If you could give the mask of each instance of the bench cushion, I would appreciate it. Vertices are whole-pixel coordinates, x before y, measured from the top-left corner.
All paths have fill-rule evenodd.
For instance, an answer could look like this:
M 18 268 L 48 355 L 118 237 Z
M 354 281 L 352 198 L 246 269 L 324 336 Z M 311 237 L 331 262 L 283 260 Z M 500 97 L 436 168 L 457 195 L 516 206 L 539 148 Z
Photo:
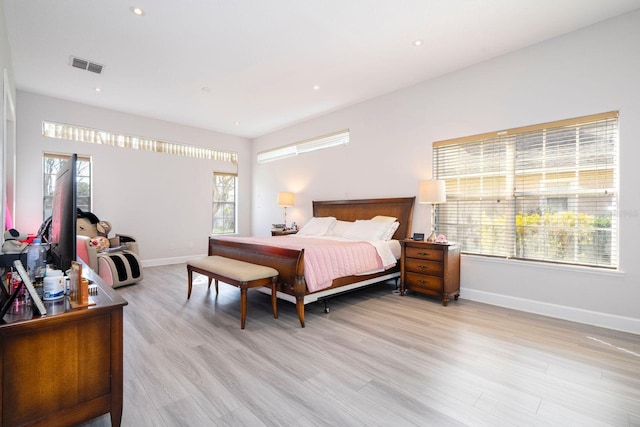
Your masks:
M 241 282 L 247 282 L 255 280 L 278 276 L 278 271 L 270 267 L 250 263 L 220 256 L 208 256 L 188 260 L 186 264 L 207 271 Z

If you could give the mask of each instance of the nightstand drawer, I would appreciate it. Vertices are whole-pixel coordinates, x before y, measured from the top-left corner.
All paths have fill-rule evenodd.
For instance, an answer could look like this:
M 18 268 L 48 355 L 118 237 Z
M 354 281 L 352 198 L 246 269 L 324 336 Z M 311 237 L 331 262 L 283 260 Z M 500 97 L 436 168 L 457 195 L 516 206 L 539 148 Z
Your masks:
M 416 258 L 432 260 L 438 261 L 442 261 L 444 258 L 442 250 L 423 247 L 415 247 L 407 246 L 405 249 L 406 253 L 405 257 L 412 258 Z
M 442 277 L 430 276 L 426 275 L 407 272 L 405 278 L 406 283 L 404 285 L 405 287 L 419 292 L 421 288 L 422 289 L 430 291 L 434 291 L 441 292 L 442 288 Z
M 438 276 L 442 276 L 444 269 L 442 262 L 434 261 L 429 261 L 421 259 L 409 258 L 405 258 L 405 265 L 406 271 Z

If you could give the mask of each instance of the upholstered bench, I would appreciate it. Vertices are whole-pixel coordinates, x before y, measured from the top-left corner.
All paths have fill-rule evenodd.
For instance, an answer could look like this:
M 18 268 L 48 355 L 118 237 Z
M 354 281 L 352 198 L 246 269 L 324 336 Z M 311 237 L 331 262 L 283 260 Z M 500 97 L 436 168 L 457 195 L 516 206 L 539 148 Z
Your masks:
M 274 318 L 278 318 L 277 309 L 277 305 L 276 286 L 279 273 L 273 268 L 224 257 L 220 256 L 208 256 L 187 260 L 188 284 L 188 299 L 190 298 L 192 287 L 192 273 L 195 272 L 204 275 L 208 277 L 208 288 L 210 289 L 212 280 L 215 280 L 215 285 L 216 295 L 218 292 L 218 280 L 240 288 L 241 294 L 241 329 L 245 328 L 246 313 L 247 307 L 247 290 L 250 288 L 268 286 L 271 288 L 271 299 Z

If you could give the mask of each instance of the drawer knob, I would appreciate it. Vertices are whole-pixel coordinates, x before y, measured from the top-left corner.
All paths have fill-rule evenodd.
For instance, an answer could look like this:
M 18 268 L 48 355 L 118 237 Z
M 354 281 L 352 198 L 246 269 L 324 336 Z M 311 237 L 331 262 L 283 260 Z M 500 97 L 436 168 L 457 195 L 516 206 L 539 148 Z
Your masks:
M 425 280 L 421 280 L 423 279 L 417 281 L 421 284 L 428 284 L 429 282 Z

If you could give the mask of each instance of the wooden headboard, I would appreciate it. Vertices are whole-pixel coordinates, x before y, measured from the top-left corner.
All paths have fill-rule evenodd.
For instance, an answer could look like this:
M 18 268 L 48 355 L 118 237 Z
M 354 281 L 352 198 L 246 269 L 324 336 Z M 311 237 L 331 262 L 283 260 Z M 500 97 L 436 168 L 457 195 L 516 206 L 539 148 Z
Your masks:
M 413 211 L 415 197 L 405 197 L 403 198 L 391 198 L 325 201 L 313 201 L 313 216 L 318 217 L 333 216 L 339 220 L 350 221 L 370 219 L 377 215 L 391 216 L 397 218 L 400 225 L 392 238 L 400 240 L 410 237 Z

